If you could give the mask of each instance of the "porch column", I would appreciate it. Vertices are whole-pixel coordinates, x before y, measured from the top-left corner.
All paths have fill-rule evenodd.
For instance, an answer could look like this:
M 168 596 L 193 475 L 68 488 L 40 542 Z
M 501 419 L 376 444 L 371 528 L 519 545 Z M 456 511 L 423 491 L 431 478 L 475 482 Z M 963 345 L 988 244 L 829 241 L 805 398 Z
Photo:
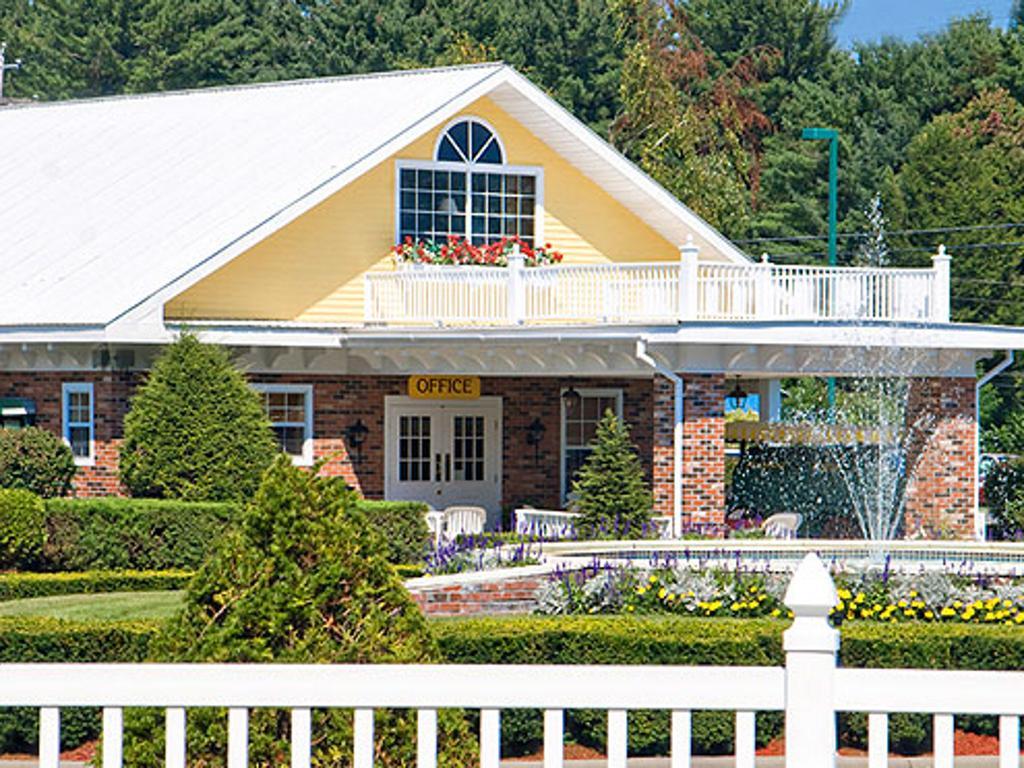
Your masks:
M 914 378 L 910 384 L 906 413 L 907 443 L 907 483 L 904 514 L 905 534 L 910 537 L 920 536 L 929 538 L 950 537 L 969 540 L 973 535 L 975 438 L 977 426 L 975 420 L 975 380 L 971 378 L 935 378 Z
M 719 374 L 684 375 L 684 410 L 682 464 L 682 512 L 684 528 L 689 525 L 723 526 L 725 518 L 725 432 L 724 405 L 726 388 L 724 375 Z M 652 485 L 655 501 L 655 515 L 671 515 L 673 504 L 673 460 L 674 390 L 672 382 L 661 376 L 655 376 L 653 383 L 653 427 Z
M 757 388 L 759 399 L 759 421 L 764 423 L 779 422 L 781 413 L 781 381 L 777 379 L 763 379 L 758 381 Z

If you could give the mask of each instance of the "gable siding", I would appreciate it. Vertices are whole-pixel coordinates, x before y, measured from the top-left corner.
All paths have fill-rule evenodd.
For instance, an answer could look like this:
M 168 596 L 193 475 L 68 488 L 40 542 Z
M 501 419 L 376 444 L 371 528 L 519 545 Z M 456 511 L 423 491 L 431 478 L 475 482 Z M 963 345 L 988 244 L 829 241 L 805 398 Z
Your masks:
M 317 323 L 361 324 L 363 317 L 363 276 L 366 272 L 393 269 L 388 253 L 395 239 L 395 159 L 431 160 L 441 125 L 168 303 L 164 313 L 171 319 L 233 319 L 288 320 Z M 544 167 L 543 240 L 565 255 L 565 263 L 584 263 L 675 260 L 678 246 L 667 241 L 497 106 L 485 97 L 463 112 L 489 121 L 500 134 L 510 164 Z M 703 257 L 716 258 L 704 248 Z

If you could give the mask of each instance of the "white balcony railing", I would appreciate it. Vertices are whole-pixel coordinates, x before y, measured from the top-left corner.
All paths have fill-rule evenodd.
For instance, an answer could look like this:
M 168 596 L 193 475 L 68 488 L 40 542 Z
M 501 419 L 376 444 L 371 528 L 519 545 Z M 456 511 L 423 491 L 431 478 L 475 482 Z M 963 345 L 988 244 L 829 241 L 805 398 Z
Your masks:
M 418 768 L 436 768 L 438 709 L 480 709 L 479 758 L 480 768 L 500 768 L 500 711 L 515 708 L 544 709 L 544 768 L 563 768 L 563 711 L 570 708 L 607 710 L 609 768 L 627 768 L 629 710 L 670 710 L 670 747 L 672 768 L 691 766 L 691 711 L 723 710 L 736 712 L 735 766 L 754 768 L 757 711 L 785 711 L 786 768 L 832 768 L 836 761 L 836 712 L 869 713 L 868 766 L 878 768 L 888 765 L 888 712 L 934 714 L 933 747 L 935 768 L 954 768 L 954 715 L 981 714 L 999 716 L 999 768 L 1019 765 L 1021 715 L 1024 711 L 1024 672 L 836 668 L 839 633 L 829 626 L 827 615 L 838 598 L 827 571 L 817 555 L 808 555 L 792 579 L 785 600 L 796 618 L 784 635 L 784 667 L 355 665 L 239 664 L 175 665 L 0 664 L 0 707 L 26 706 L 40 708 L 40 768 L 58 768 L 61 709 L 81 707 L 103 707 L 102 768 L 120 768 L 123 763 L 123 708 L 156 707 L 165 709 L 165 766 L 183 768 L 189 763 L 186 746 L 186 708 L 227 708 L 226 768 L 246 768 L 249 763 L 249 715 L 252 708 L 290 709 L 290 766 L 310 768 L 312 747 L 318 739 L 312 711 L 330 708 L 354 710 L 353 768 L 373 768 L 375 752 L 374 709 L 417 709 L 416 747 Z
M 683 248 L 681 261 L 638 264 L 564 265 L 524 269 L 521 257 L 512 256 L 508 269 L 490 267 L 407 265 L 393 273 L 370 273 L 365 278 L 365 319 L 368 324 L 410 325 L 495 326 L 543 324 L 672 324 L 682 321 L 842 321 L 949 322 L 949 257 L 940 249 L 932 268 L 902 269 L 783 266 L 766 263 L 739 265 L 698 262 L 695 248 Z

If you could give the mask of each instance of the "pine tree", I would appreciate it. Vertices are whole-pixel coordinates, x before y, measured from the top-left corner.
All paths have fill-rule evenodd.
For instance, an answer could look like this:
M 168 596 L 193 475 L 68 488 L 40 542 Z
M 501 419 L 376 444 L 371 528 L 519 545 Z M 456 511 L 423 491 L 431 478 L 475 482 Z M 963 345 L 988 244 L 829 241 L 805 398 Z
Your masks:
M 644 477 L 642 466 L 630 438 L 628 427 L 609 409 L 598 425 L 591 451 L 573 484 L 573 491 L 577 498 L 575 509 L 581 514 L 577 532 L 586 537 L 634 538 L 644 535 L 650 524 L 653 506 L 653 497 Z
M 387 561 L 385 542 L 357 507 L 357 495 L 339 478 L 327 478 L 293 467 L 288 458 L 280 455 L 266 473 L 260 488 L 240 518 L 238 526 L 221 539 L 188 588 L 183 609 L 155 642 L 152 654 L 155 661 L 187 663 L 436 663 L 442 659 L 426 620 Z M 415 764 L 415 711 L 378 711 L 375 724 L 375 765 L 388 768 Z M 314 766 L 350 765 L 352 750 L 351 712 L 335 710 L 314 712 Z M 287 711 L 253 710 L 250 722 L 250 765 L 278 765 L 289 750 L 289 719 Z M 189 765 L 224 766 L 226 716 L 223 711 L 189 710 L 188 747 Z M 132 712 L 125 724 L 125 765 L 160 765 L 164 734 L 161 714 L 151 710 Z M 446 711 L 439 716 L 439 767 L 470 766 L 476 753 L 460 712 Z
M 193 334 L 185 333 L 158 356 L 146 382 L 134 397 L 125 421 L 125 438 L 120 451 L 120 476 L 133 496 L 213 501 L 248 499 L 256 491 L 262 474 L 274 458 L 277 450 L 270 425 L 258 397 L 221 347 L 202 344 Z

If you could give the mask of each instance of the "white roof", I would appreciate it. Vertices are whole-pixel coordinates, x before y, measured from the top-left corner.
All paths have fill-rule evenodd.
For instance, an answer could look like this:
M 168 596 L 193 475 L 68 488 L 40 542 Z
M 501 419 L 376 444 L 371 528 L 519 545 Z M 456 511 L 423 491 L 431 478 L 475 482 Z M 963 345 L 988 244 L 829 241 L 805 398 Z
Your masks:
M 488 95 L 662 234 L 678 243 L 692 231 L 729 259 L 744 260 L 741 252 L 534 86 L 503 64 L 481 65 L 0 108 L 0 326 L 104 326 L 120 319 L 142 316 L 344 186 L 401 147 L 482 96 Z

